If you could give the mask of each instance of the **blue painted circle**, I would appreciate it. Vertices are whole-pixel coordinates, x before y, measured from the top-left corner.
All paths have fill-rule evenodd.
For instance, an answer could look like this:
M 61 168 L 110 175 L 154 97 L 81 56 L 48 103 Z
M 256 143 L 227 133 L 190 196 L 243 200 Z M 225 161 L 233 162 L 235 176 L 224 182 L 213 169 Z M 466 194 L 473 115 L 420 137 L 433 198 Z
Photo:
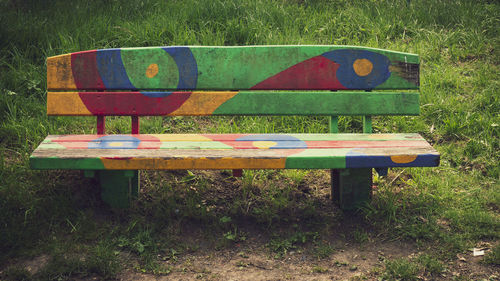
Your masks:
M 193 54 L 188 47 L 165 47 L 161 49 L 163 49 L 173 58 L 177 65 L 179 73 L 179 81 L 177 87 L 178 90 L 189 90 L 196 89 L 198 71 L 197 68 L 197 64 Z
M 121 49 L 104 49 L 102 50 L 97 50 L 96 59 L 97 67 L 100 76 L 107 90 L 108 89 L 127 89 L 136 90 L 135 86 L 131 82 L 126 71 L 122 60 L 121 53 Z
M 109 135 L 107 136 L 101 137 L 90 142 L 89 141 L 88 148 L 91 149 L 134 149 L 138 148 L 139 144 L 140 144 L 141 140 L 135 137 L 122 135 Z
M 99 74 L 107 90 L 108 89 L 127 89 L 138 90 L 131 82 L 125 69 L 121 55 L 121 49 L 106 49 L 104 50 L 97 50 L 96 61 Z M 177 65 L 179 74 L 179 79 L 177 87 L 178 90 L 189 90 L 196 89 L 198 71 L 196 61 L 191 51 L 188 47 L 166 47 L 161 48 L 168 53 L 174 60 Z M 144 95 L 150 97 L 162 97 L 170 95 L 173 92 L 166 92 L 162 93 L 156 92 L 143 92 Z
M 337 78 L 342 85 L 349 89 L 372 89 L 386 81 L 391 75 L 389 68 L 391 62 L 385 55 L 365 50 L 354 50 L 347 49 L 343 50 L 335 50 L 321 54 L 328 59 L 340 65 L 336 73 Z M 355 71 L 353 66 L 354 62 L 359 59 L 367 59 L 372 63 L 373 67 L 372 71 L 367 76 L 359 76 Z

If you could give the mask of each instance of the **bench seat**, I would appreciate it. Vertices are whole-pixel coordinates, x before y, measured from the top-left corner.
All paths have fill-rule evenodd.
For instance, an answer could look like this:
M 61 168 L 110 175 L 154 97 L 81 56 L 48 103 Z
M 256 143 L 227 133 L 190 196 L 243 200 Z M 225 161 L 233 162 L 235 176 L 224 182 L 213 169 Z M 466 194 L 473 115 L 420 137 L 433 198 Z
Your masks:
M 96 170 L 153 170 L 176 169 L 271 169 L 294 168 L 333 169 L 352 168 L 409 167 L 416 166 L 420 167 L 435 166 L 439 165 L 439 153 L 435 150 L 418 134 L 159 134 L 137 134 L 128 135 L 49 135 L 35 151 L 30 158 L 31 166 L 36 169 L 73 169 Z

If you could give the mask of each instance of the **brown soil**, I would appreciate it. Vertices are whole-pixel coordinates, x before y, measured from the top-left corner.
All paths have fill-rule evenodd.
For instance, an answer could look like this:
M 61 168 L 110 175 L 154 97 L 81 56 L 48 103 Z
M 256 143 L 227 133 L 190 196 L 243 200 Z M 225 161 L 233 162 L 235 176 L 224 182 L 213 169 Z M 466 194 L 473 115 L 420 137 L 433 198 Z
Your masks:
M 170 272 L 165 275 L 144 274 L 130 268 L 119 274 L 119 280 L 379 280 L 384 270 L 384 261 L 399 258 L 414 259 L 423 253 L 411 241 L 388 241 L 383 237 L 376 237 L 370 234 L 370 229 L 360 229 L 360 217 L 343 213 L 330 201 L 330 174 L 326 171 L 314 171 L 307 174 L 297 187 L 297 191 L 293 194 L 300 202 L 300 198 L 315 198 L 316 215 L 327 221 L 328 226 L 322 232 L 323 243 L 332 246 L 333 252 L 326 258 L 320 258 L 314 254 L 314 243 L 308 243 L 277 257 L 267 246 L 270 239 L 269 235 L 250 223 L 241 229 L 249 239 L 217 249 L 213 242 L 204 238 L 202 233 L 192 230 L 187 226 L 183 226 L 183 241 L 199 246 L 196 251 L 179 255 L 175 261 L 169 259 L 161 264 Z M 467 252 L 445 265 L 446 270 L 438 276 L 432 276 L 423 272 L 418 276 L 420 280 L 500 280 L 499 268 L 481 264 L 482 257 L 472 257 L 472 252 Z M 231 177 L 230 172 L 202 171 L 194 171 L 195 175 L 208 181 L 211 191 L 202 195 L 208 200 L 215 200 L 231 202 L 241 191 L 242 179 Z M 253 178 L 252 185 L 263 191 L 271 180 L 275 186 L 283 188 L 294 183 L 287 177 L 282 177 L 272 174 L 266 179 Z M 354 231 L 361 231 L 368 234 L 365 241 L 358 241 L 354 237 Z M 186 171 L 178 171 L 176 175 L 168 181 L 185 176 Z M 222 203 L 214 208 L 225 208 Z M 152 181 L 161 180 L 161 176 Z M 400 176 L 393 174 L 394 179 Z
M 414 250 L 411 246 L 394 242 L 380 243 L 375 242 L 360 246 L 345 245 L 342 249 L 337 250 L 329 257 L 325 259 L 314 258 L 303 251 L 292 251 L 283 258 L 276 259 L 272 257 L 267 248 L 259 243 L 241 249 L 237 247 L 219 252 L 215 251 L 202 251 L 184 256 L 175 263 L 165 263 L 171 268 L 172 272 L 165 276 L 156 276 L 129 271 L 125 272 L 119 277 L 123 280 L 265 280 L 347 280 L 356 276 L 370 276 L 380 268 L 384 259 L 406 256 L 410 255 Z
M 277 259 L 273 258 L 266 247 L 258 242 L 244 247 L 235 246 L 222 251 L 204 250 L 191 254 L 184 255 L 175 262 L 168 261 L 163 264 L 172 272 L 166 275 L 156 275 L 139 273 L 132 269 L 125 270 L 119 276 L 119 280 L 379 280 L 384 268 L 384 260 L 404 257 L 410 259 L 420 255 L 415 247 L 409 243 L 372 241 L 361 245 L 346 245 L 325 259 L 315 258 L 303 251 L 292 251 L 283 258 Z M 460 256 L 446 266 L 446 271 L 438 276 L 423 275 L 418 276 L 419 280 L 500 280 L 500 273 L 497 268 L 480 264 L 481 257 L 474 257 L 469 253 L 466 259 Z
M 130 254 L 122 253 L 124 270 L 118 275 L 118 280 L 379 280 L 384 271 L 384 261 L 397 258 L 406 258 L 411 260 L 422 254 L 413 242 L 403 241 L 389 241 L 385 238 L 376 236 L 360 222 L 358 217 L 344 214 L 333 205 L 329 198 L 329 175 L 325 170 L 308 174 L 299 184 L 293 196 L 315 198 L 316 215 L 329 223 L 321 233 L 322 241 L 308 242 L 295 248 L 280 256 L 270 250 L 268 246 L 271 236 L 261 227 L 256 227 L 254 222 L 239 226 L 248 239 L 234 243 L 229 242 L 221 246 L 213 237 L 205 237 L 200 227 L 187 224 L 175 226 L 182 230 L 180 236 L 175 238 L 190 246 L 193 250 L 187 250 L 177 255 L 175 259 L 158 256 L 162 268 L 168 269 L 168 274 L 149 274 L 141 272 L 138 258 Z M 437 276 L 432 276 L 424 272 L 420 272 L 419 280 L 500 280 L 500 268 L 482 264 L 483 256 L 473 257 L 471 251 L 460 255 L 445 265 L 446 270 Z M 241 179 L 234 179 L 229 172 L 194 172 L 195 176 L 207 180 L 211 191 L 205 194 L 207 200 L 230 201 L 239 192 L 238 188 L 242 185 Z M 23 267 L 33 275 L 46 265 L 49 259 L 46 254 L 33 259 L 10 263 Z M 181 184 L 181 180 L 186 176 L 186 171 L 169 173 L 151 172 L 148 176 L 152 182 L 172 181 Z M 331 246 L 332 252 L 322 259 L 315 252 L 318 243 Z M 275 185 L 289 185 L 288 178 L 271 175 L 270 181 L 279 181 Z M 262 181 L 256 180 L 252 184 L 259 188 L 266 188 L 266 179 Z M 361 239 L 356 238 L 354 233 L 360 230 L 367 235 Z M 218 204 L 213 208 L 225 208 L 226 206 Z M 447 223 L 443 220 L 442 226 L 447 228 Z M 151 192 L 142 195 L 151 197 Z M 98 280 L 98 278 L 88 278 L 87 280 Z M 144 181 L 143 186 L 148 187 Z

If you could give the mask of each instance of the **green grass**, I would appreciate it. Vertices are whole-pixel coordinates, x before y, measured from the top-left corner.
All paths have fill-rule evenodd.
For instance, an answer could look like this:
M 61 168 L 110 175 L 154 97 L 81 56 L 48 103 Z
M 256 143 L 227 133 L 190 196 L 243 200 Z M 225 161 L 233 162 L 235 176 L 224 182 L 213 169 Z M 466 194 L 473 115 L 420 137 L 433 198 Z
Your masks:
M 321 238 L 309 235 L 329 233 L 332 224 L 346 220 L 341 213 L 322 211 L 330 207 L 315 194 L 305 196 L 298 190 L 304 183 L 320 176 L 320 172 L 302 171 L 246 171 L 241 181 L 232 179 L 227 171 L 212 177 L 202 174 L 148 172 L 141 174 L 145 191 L 129 212 L 113 212 L 101 203 L 95 181 L 83 178 L 78 172 L 58 171 L 31 171 L 28 166 L 28 156 L 47 134 L 80 133 L 95 133 L 94 119 L 82 117 L 47 117 L 45 111 L 46 88 L 45 57 L 71 52 L 100 48 L 173 45 L 339 44 L 360 45 L 416 53 L 421 56 L 421 115 L 417 117 L 374 117 L 374 132 L 419 132 L 442 154 L 440 168 L 393 169 L 387 178 L 377 179 L 378 188 L 372 203 L 365 208 L 354 228 L 356 242 L 362 243 L 372 236 L 414 241 L 422 249 L 438 249 L 440 260 L 445 260 L 481 241 L 498 241 L 500 230 L 500 95 L 499 68 L 500 6 L 492 1 L 309 1 L 305 0 L 259 1 L 38 1 L 0 0 L 0 162 L 0 269 L 9 265 L 8 261 L 48 254 L 52 260 L 34 277 L 20 268 L 12 267 L 3 274 L 12 279 L 69 279 L 88 276 L 111 278 L 120 270 L 119 264 L 156 274 L 168 273 L 170 269 L 161 267 L 158 256 L 172 258 L 196 247 L 182 237 L 187 228 L 196 229 L 205 234 L 209 243 L 226 247 L 245 236 L 246 226 L 253 225 L 270 237 L 267 243 L 270 253 L 284 255 L 294 248 L 314 243 L 319 257 L 326 257 L 333 251 L 329 244 L 318 244 Z M 152 117 L 142 119 L 141 128 L 144 133 L 213 132 L 326 132 L 329 126 L 326 117 Z M 399 278 L 416 270 L 406 260 L 386 264 L 388 278 Z M 362 125 L 360 117 L 341 117 L 338 124 L 341 132 L 360 132 Z M 129 118 L 113 117 L 106 124 L 110 133 L 129 132 Z M 417 269 L 435 274 L 440 269 L 439 261 L 423 258 Z M 498 265 L 498 246 L 486 261 Z M 133 261 L 124 260 L 122 253 L 134 256 Z M 368 236 L 367 227 L 376 234 Z M 225 217 L 231 218 L 230 222 L 220 220 Z M 289 236 L 281 234 L 291 229 Z M 221 188 L 232 192 L 218 192 Z
M 500 244 L 497 244 L 487 255 L 483 261 L 487 264 L 490 264 L 499 266 L 500 264 Z
M 390 260 L 385 262 L 385 272 L 383 276 L 384 280 L 405 280 L 409 281 L 418 280 L 417 276 L 419 271 L 419 266 L 412 262 L 402 258 L 400 259 Z
M 419 280 L 424 276 L 431 279 L 436 278 L 439 274 L 443 272 L 445 268 L 443 264 L 437 259 L 429 255 L 425 254 L 420 256 L 413 260 L 403 258 L 399 258 L 385 261 L 385 269 L 382 275 L 383 280 Z

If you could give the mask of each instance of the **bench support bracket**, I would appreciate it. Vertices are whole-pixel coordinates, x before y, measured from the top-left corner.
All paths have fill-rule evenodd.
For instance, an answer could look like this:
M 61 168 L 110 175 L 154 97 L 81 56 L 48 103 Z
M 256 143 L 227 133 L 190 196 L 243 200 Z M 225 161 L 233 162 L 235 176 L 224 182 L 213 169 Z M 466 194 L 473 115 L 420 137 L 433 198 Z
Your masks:
M 127 208 L 130 206 L 131 200 L 138 196 L 139 186 L 139 174 L 137 170 L 102 170 L 98 172 L 99 180 L 101 187 L 101 196 L 102 200 L 112 207 L 115 208 Z
M 372 188 L 372 168 L 351 168 L 349 169 L 331 169 L 332 188 L 331 195 L 333 200 L 337 202 L 342 210 L 352 210 L 371 200 Z

